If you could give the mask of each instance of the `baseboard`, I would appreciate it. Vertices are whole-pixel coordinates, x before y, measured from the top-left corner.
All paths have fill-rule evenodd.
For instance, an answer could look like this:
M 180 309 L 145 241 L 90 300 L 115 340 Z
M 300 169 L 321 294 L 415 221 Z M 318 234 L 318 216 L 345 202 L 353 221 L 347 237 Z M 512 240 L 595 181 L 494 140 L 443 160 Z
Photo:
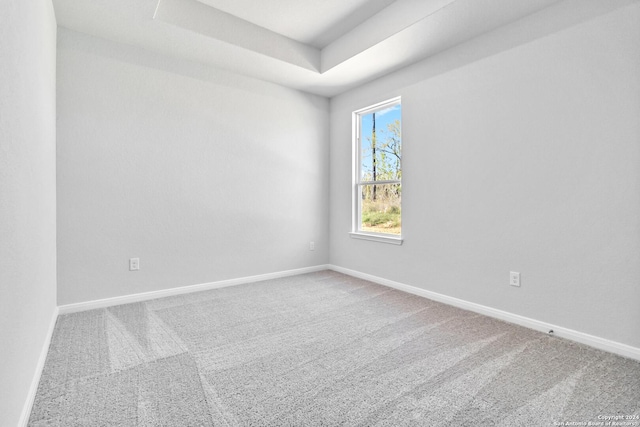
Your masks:
M 48 352 L 55 326 L 58 317 L 59 311 L 57 307 L 55 307 L 43 345 L 40 354 L 36 368 L 23 409 L 18 426 L 25 427 L 28 425 L 29 419 L 35 399 L 40 380 L 46 360 Z
M 545 333 L 553 330 L 554 335 L 628 358 L 640 360 L 640 348 L 634 347 L 581 332 L 529 318 L 508 312 L 437 293 L 413 286 L 393 281 L 357 271 L 329 264 L 328 269 L 372 282 L 453 306 L 478 313 Z
M 261 281 L 326 270 L 329 268 L 327 264 L 315 266 L 258 275 L 206 283 L 148 292 L 115 297 L 78 303 L 59 306 L 58 308 L 61 315 L 124 304 L 139 302 L 159 298 L 232 286 Z

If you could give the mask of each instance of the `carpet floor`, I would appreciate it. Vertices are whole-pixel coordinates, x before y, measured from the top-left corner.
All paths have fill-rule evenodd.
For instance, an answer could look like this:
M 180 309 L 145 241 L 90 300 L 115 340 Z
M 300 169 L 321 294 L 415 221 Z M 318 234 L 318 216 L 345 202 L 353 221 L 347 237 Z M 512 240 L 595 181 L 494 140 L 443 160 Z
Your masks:
M 640 426 L 640 362 L 621 357 L 331 271 L 314 273 L 59 316 L 28 426 L 402 426 L 541 426 L 564 425 L 607 425 L 605 417 L 623 416 L 615 421 Z

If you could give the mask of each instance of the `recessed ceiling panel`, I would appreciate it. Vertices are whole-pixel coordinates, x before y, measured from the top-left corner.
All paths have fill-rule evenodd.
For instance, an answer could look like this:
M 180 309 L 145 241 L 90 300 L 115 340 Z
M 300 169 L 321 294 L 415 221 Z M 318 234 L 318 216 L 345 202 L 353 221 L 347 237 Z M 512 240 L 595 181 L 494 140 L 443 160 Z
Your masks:
M 197 0 L 203 3 L 280 34 L 303 43 L 320 48 L 328 44 L 345 33 L 350 29 L 360 24 L 396 0 L 272 0 L 266 1 L 244 0 Z

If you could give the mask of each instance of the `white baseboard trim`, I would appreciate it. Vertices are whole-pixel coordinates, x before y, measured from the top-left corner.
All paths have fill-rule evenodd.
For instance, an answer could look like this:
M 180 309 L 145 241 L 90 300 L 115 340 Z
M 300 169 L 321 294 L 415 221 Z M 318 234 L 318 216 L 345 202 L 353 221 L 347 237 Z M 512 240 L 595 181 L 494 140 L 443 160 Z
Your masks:
M 145 301 L 158 298 L 190 293 L 256 282 L 314 272 L 325 270 L 329 269 L 328 265 L 319 265 L 315 266 L 277 272 L 213 282 L 186 286 L 128 295 L 65 305 L 58 307 L 60 315 L 78 312 L 124 304 Z
M 429 299 L 512 323 L 545 333 L 553 330 L 555 336 L 561 337 L 628 358 L 640 360 L 640 348 L 633 347 L 625 344 L 609 340 L 570 329 L 529 318 L 508 312 L 437 293 L 413 286 L 393 281 L 357 271 L 334 265 L 329 265 L 328 269 L 359 278 Z
M 40 354 L 36 368 L 22 412 L 18 426 L 25 427 L 28 425 L 29 419 L 35 399 L 37 391 L 47 356 L 53 333 L 59 312 L 58 307 L 55 307 Z

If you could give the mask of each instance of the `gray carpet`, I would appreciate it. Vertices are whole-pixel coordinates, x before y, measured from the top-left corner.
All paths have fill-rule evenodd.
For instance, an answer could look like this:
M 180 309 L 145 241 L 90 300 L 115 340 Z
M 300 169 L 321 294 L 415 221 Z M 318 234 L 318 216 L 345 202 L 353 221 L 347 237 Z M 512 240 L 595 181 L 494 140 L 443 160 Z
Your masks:
M 545 426 L 602 421 L 602 416 L 640 416 L 640 363 L 338 273 L 322 272 L 59 316 L 30 419 L 29 426 L 381 426 Z

